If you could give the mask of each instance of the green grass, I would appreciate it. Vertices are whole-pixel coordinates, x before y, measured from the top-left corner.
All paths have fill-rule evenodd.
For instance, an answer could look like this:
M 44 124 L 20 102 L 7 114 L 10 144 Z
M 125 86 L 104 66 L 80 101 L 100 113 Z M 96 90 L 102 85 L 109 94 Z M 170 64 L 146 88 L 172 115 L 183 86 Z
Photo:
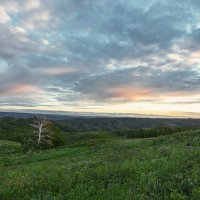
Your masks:
M 112 133 L 100 131 L 90 131 L 92 132 L 88 132 L 72 133 L 68 134 L 64 137 L 66 137 L 66 142 L 67 146 L 71 147 L 78 146 L 93 146 L 104 143 L 109 142 L 115 140 L 122 140 L 123 138 L 119 136 Z
M 180 200 L 200 200 L 200 131 L 188 131 L 171 135 L 144 139 L 122 139 L 111 134 L 101 133 L 87 133 L 70 136 L 72 144 L 52 150 L 40 151 L 27 154 L 23 154 L 18 143 L 5 141 L 0 141 L 0 199 L 5 200 L 66 200 L 70 199 L 85 200 L 89 199 L 94 200 Z
M 16 152 L 20 152 L 21 150 L 21 145 L 17 142 L 10 141 L 0 140 L 0 155 L 3 156 L 6 154 L 14 153 Z

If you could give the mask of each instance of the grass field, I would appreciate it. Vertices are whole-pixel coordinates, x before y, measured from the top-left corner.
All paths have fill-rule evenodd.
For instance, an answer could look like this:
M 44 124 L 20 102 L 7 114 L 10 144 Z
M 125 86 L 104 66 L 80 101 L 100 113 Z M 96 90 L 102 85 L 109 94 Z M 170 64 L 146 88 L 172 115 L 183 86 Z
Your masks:
M 94 133 L 94 138 L 89 134 L 72 136 L 70 141 L 78 140 L 78 143 L 73 143 L 56 149 L 36 152 L 26 154 L 22 153 L 19 143 L 7 141 L 0 141 L 0 200 L 66 200 L 70 199 L 85 200 L 89 199 L 94 200 L 166 200 L 183 200 L 187 199 L 196 200 L 200 200 L 200 131 L 188 131 L 170 135 L 144 139 L 126 139 L 110 135 Z

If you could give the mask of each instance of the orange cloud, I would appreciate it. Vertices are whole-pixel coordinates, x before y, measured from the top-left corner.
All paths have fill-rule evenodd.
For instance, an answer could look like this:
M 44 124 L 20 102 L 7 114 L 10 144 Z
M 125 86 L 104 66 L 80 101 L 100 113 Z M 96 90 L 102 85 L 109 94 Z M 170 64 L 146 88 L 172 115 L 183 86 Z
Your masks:
M 145 88 L 147 89 L 143 88 L 139 88 L 127 87 L 116 87 L 118 88 L 113 88 L 109 90 L 109 93 L 113 95 L 114 97 L 114 99 L 120 99 L 126 101 L 142 100 L 148 98 L 150 98 L 152 96 L 153 92 L 151 89 Z
M 59 75 L 72 73 L 77 71 L 77 69 L 72 68 L 58 67 L 56 68 L 48 68 L 40 70 L 42 71 L 42 73 L 49 75 Z
M 180 91 L 168 92 L 156 91 L 152 88 L 143 88 L 127 86 L 120 86 L 122 87 L 117 87 L 108 89 L 107 92 L 108 96 L 111 96 L 111 99 L 114 100 L 118 100 L 130 102 L 133 101 L 137 101 L 155 99 L 156 97 L 157 101 L 162 101 L 160 102 L 167 100 L 171 98 L 185 97 L 189 96 L 193 96 L 193 97 L 197 96 L 197 94 L 194 90 L 194 92 L 188 91 Z
M 31 85 L 23 84 L 16 84 L 16 85 L 5 88 L 1 90 L 0 91 L 1 95 L 11 95 L 31 93 L 36 93 L 40 91 L 37 87 Z

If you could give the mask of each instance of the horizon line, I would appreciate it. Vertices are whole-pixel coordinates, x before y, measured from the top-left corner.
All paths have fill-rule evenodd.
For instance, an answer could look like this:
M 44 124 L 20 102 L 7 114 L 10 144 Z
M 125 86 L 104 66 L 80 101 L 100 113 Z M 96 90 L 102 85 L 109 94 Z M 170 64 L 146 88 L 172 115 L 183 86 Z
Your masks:
M 119 117 L 142 118 L 160 118 L 187 119 L 200 119 L 200 113 L 190 112 L 170 112 L 176 115 L 154 114 L 149 114 L 131 113 L 120 113 L 98 112 L 89 112 L 71 111 L 59 111 L 41 110 L 34 110 L 28 109 L 14 110 L 0 109 L 0 113 L 8 113 L 27 114 L 40 114 L 38 115 L 44 114 L 51 115 L 70 116 L 91 117 Z M 179 113 L 181 115 L 177 115 Z

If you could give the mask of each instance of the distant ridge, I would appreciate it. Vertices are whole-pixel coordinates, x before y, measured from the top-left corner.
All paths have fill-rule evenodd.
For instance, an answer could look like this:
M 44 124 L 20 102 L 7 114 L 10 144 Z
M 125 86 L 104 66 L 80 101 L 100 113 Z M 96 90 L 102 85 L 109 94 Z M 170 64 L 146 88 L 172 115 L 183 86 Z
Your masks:
M 0 111 L 0 118 L 5 117 L 24 118 L 29 118 L 35 115 L 43 115 L 48 116 L 49 119 L 54 120 L 62 120 L 72 118 L 98 118 L 106 117 L 117 118 L 169 118 L 165 116 L 153 115 L 135 114 L 129 114 L 111 113 L 101 113 L 83 112 L 56 112 L 46 111 L 34 110 L 34 111 L 12 112 Z
M 195 119 L 187 118 L 189 119 L 167 118 L 160 118 L 140 117 L 112 116 L 104 115 L 100 116 L 90 115 L 80 115 L 83 113 L 79 113 L 59 114 L 42 113 L 38 114 L 47 116 L 50 120 L 55 121 L 60 128 L 65 131 L 114 131 L 128 129 L 142 128 L 146 128 L 162 126 L 173 127 L 200 127 L 200 119 Z M 26 119 L 31 117 L 37 113 L 27 113 L 7 112 L 0 112 L 0 119 L 7 118 L 15 118 L 19 119 L 22 118 Z
M 10 112 L 0 112 L 0 118 L 8 117 L 17 118 L 30 118 L 37 114 L 38 115 L 44 115 L 48 117 L 49 119 L 54 120 L 61 120 L 66 119 L 73 118 L 76 116 L 70 115 L 59 115 L 55 114 L 39 113 L 26 113 Z

